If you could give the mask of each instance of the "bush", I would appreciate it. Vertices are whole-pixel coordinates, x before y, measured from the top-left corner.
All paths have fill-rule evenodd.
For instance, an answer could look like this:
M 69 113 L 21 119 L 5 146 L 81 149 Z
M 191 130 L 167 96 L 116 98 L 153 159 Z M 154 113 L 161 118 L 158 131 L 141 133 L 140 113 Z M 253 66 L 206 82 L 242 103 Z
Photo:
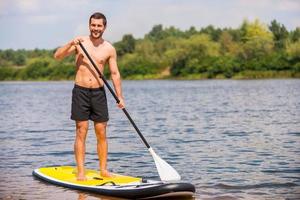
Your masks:
M 136 75 L 138 74 L 143 75 L 156 73 L 158 70 L 158 66 L 159 64 L 152 62 L 149 60 L 144 58 L 144 57 L 137 54 L 128 54 L 124 56 L 122 61 L 119 64 L 120 68 L 120 72 L 123 77 L 128 77 L 132 75 Z
M 61 80 L 68 79 L 66 80 L 72 79 L 75 75 L 75 65 L 70 63 L 67 63 L 59 62 L 57 63 L 53 63 L 51 66 L 52 70 L 50 75 L 49 76 L 50 80 Z
M 296 63 L 293 67 L 292 65 L 292 70 L 295 72 L 300 72 L 300 62 Z
M 16 77 L 18 70 L 18 69 L 10 67 L 0 67 L 0 81 L 9 80 L 14 80 Z
M 49 67 L 49 66 L 51 62 L 49 59 L 36 59 L 25 68 L 21 70 L 20 74 L 20 78 L 23 80 L 30 80 L 47 78 L 52 72 L 53 69 Z
M 172 64 L 172 65 L 170 69 L 170 72 L 172 76 L 179 76 L 185 74 L 184 71 L 184 70 L 186 66 L 187 59 L 185 58 L 181 58 L 177 60 Z

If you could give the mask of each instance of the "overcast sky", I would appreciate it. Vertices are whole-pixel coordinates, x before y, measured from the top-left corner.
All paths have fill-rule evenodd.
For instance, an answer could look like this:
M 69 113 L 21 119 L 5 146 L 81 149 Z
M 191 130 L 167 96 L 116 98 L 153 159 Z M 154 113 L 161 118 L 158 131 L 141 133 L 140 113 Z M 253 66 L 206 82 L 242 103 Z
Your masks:
M 161 24 L 165 27 L 172 26 L 185 30 L 193 26 L 199 29 L 211 24 L 217 27 L 231 27 L 235 28 L 239 27 L 244 19 L 253 20 L 257 18 L 268 25 L 273 18 L 286 26 L 290 30 L 300 26 L 300 0 L 0 0 L 0 49 L 6 49 L 10 48 L 17 49 L 26 48 L 24 49 L 44 48 L 48 49 L 55 48 L 67 42 L 77 35 L 81 35 L 88 34 L 88 18 L 94 12 L 98 11 L 102 12 L 107 16 L 108 22 L 108 26 L 103 38 L 111 42 L 115 42 L 120 40 L 124 34 L 132 33 L 135 38 L 142 38 L 144 34 L 149 32 L 154 25 Z

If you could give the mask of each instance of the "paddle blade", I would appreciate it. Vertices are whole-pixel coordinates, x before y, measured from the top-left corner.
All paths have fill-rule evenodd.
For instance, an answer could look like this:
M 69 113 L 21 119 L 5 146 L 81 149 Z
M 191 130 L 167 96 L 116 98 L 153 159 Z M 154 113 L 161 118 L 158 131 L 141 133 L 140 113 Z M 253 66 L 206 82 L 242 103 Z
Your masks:
M 177 171 L 170 165 L 165 161 L 158 156 L 151 147 L 147 150 L 149 150 L 155 162 L 157 170 L 159 174 L 161 180 L 164 181 L 177 181 L 181 179 L 181 178 Z

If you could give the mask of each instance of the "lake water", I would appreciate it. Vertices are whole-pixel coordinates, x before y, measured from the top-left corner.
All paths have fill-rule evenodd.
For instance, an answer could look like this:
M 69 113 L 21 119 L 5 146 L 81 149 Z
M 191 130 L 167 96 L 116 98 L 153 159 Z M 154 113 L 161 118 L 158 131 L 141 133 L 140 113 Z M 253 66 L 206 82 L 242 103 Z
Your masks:
M 228 80 L 174 81 L 123 81 L 123 88 L 127 109 L 146 138 L 155 151 L 178 171 L 184 180 L 193 183 L 196 187 L 195 199 L 273 199 L 300 199 L 300 80 L 256 80 L 242 81 Z M 74 122 L 70 120 L 70 109 L 72 82 L 0 82 L 0 199 L 78 199 L 82 200 L 107 199 L 111 198 L 64 188 L 44 183 L 32 177 L 32 169 L 52 165 L 74 165 L 73 147 L 74 133 Z M 107 90 L 110 113 L 110 120 L 108 128 L 109 148 L 109 169 L 115 172 L 136 176 L 159 179 L 151 156 L 121 110 L 117 108 L 112 97 Z M 87 145 L 86 167 L 97 170 L 98 163 L 95 136 L 91 122 Z

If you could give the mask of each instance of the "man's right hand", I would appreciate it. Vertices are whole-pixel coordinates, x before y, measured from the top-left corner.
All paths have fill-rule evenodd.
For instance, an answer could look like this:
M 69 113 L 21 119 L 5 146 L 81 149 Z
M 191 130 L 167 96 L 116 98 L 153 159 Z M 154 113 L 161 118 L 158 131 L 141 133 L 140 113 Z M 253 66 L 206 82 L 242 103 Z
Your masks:
M 77 37 L 75 38 L 69 43 L 73 46 L 75 46 L 79 44 L 79 42 L 84 42 L 84 39 L 81 37 Z
M 123 97 L 119 97 L 119 101 L 121 102 L 118 103 L 118 107 L 121 109 L 125 108 L 125 103 Z
M 84 41 L 83 37 L 77 37 L 75 38 L 65 45 L 61 47 L 58 48 L 54 54 L 54 58 L 58 60 L 62 59 L 77 50 L 77 44 L 78 46 L 79 42 L 83 42 Z

